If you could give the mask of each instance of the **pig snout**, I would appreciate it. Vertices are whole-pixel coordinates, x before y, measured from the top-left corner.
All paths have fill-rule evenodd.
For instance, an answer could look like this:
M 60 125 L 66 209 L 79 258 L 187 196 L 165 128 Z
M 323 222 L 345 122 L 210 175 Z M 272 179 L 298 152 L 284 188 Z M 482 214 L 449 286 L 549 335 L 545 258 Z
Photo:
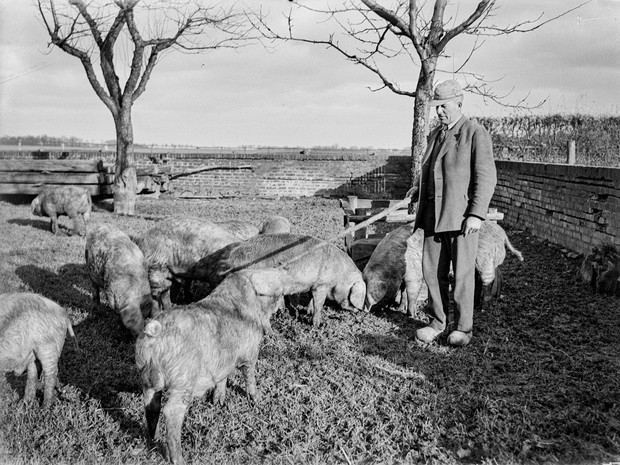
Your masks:
M 365 305 L 366 291 L 366 284 L 362 281 L 357 281 L 352 287 L 349 294 L 349 302 L 355 309 L 360 310 L 364 309 Z

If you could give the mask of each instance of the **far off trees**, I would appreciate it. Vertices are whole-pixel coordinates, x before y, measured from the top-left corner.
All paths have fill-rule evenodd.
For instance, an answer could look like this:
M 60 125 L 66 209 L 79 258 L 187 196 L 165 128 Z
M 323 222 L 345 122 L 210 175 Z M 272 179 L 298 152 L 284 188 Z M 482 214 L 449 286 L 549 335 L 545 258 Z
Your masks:
M 244 44 L 248 38 L 245 17 L 224 2 L 217 2 L 182 0 L 160 1 L 120 0 L 109 1 L 95 0 L 90 1 L 74 0 L 63 1 L 37 0 L 39 12 L 53 45 L 80 61 L 92 88 L 111 113 L 114 121 L 117 141 L 114 194 L 114 212 L 121 214 L 134 215 L 137 184 L 135 159 L 132 148 L 133 143 L 132 108 L 136 100 L 144 93 L 154 68 L 164 53 L 174 50 L 184 52 L 199 52 L 224 48 L 236 48 Z M 183 77 L 179 76 L 179 86 Z
M 538 18 L 505 25 L 495 25 L 496 0 L 467 1 L 429 0 L 346 0 L 342 2 L 328 2 L 324 0 L 289 0 L 291 6 L 285 14 L 287 29 L 275 26 L 276 19 L 259 14 L 253 17 L 254 26 L 268 39 L 316 44 L 336 51 L 349 61 L 365 68 L 375 75 L 380 84 L 374 91 L 386 88 L 399 95 L 414 98 L 414 108 L 412 138 L 412 181 L 415 177 L 426 149 L 429 124 L 430 102 L 437 72 L 443 72 L 447 79 L 456 73 L 469 78 L 468 90 L 500 103 L 505 102 L 504 97 L 494 93 L 481 76 L 466 71 L 466 66 L 474 52 L 479 48 L 484 38 L 520 32 L 529 32 L 574 10 L 578 6 L 544 21 L 542 13 Z M 448 44 L 458 37 L 462 38 L 467 52 L 458 56 L 448 52 Z M 310 16 L 316 17 L 314 30 L 310 32 L 300 31 Z M 523 101 L 511 106 L 520 106 Z M 294 20 L 304 18 L 298 23 Z

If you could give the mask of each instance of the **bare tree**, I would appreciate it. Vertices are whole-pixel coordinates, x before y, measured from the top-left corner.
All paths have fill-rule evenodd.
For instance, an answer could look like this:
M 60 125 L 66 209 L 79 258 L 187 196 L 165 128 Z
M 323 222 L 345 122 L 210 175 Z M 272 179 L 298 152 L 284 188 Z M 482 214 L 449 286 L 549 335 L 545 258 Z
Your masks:
M 460 3 L 446 0 L 346 0 L 337 8 L 332 7 L 316 8 L 316 0 L 297 0 L 287 15 L 288 30 L 284 32 L 276 30 L 261 12 L 252 17 L 253 24 L 267 38 L 277 40 L 287 40 L 321 45 L 337 51 L 348 60 L 365 68 L 377 76 L 381 84 L 376 90 L 386 88 L 397 94 L 414 98 L 414 108 L 412 138 L 412 181 L 416 175 L 427 145 L 426 137 L 429 130 L 430 101 L 439 61 L 447 58 L 446 46 L 459 35 L 468 34 L 474 38 L 468 54 L 460 58 L 460 64 L 452 69 L 452 73 L 462 73 L 465 66 L 486 36 L 496 36 L 519 32 L 529 32 L 574 10 L 580 5 L 550 19 L 544 19 L 542 13 L 538 18 L 500 26 L 493 24 L 496 0 L 481 0 L 471 12 L 463 14 Z M 338 32 L 328 32 L 325 38 L 303 37 L 295 33 L 293 13 L 294 8 L 321 15 L 322 28 L 331 21 Z M 417 79 L 411 79 L 414 83 L 408 89 L 389 74 L 389 63 L 399 57 L 405 57 L 417 73 Z M 503 96 L 497 95 L 481 76 L 472 75 L 477 84 L 468 85 L 469 90 L 491 100 L 501 102 Z
M 229 7 L 224 8 L 220 3 L 203 7 L 204 2 L 178 0 L 141 2 L 137 0 L 91 1 L 75 0 L 61 1 L 59 6 L 54 0 L 37 0 L 39 12 L 51 39 L 51 44 L 80 60 L 90 84 L 97 95 L 110 111 L 114 121 L 117 139 L 114 194 L 114 211 L 121 214 L 134 214 L 137 184 L 133 143 L 132 106 L 144 92 L 155 66 L 165 51 L 195 52 L 225 48 L 235 48 L 243 45 L 248 38 L 245 16 Z M 126 76 L 123 83 L 119 75 Z M 94 64 L 98 61 L 99 70 Z

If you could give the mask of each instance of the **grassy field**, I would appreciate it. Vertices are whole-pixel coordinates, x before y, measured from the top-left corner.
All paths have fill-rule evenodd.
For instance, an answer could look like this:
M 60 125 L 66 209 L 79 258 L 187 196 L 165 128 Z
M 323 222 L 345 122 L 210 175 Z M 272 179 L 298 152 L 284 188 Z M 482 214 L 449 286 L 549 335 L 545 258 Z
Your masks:
M 418 463 L 441 464 L 602 464 L 620 461 L 620 299 L 593 294 L 575 278 L 580 260 L 521 231 L 508 231 L 513 244 L 525 254 L 524 264 L 509 255 L 502 267 L 505 280 L 504 296 L 489 310 L 476 314 L 474 340 L 466 349 L 450 349 L 443 340 L 427 346 L 416 343 L 413 334 L 424 322 L 424 314 L 411 319 L 389 309 L 370 314 L 355 314 L 327 306 L 324 327 L 314 328 L 304 310 L 278 313 L 271 322 L 276 334 L 263 339 L 257 370 L 259 401 L 255 406 L 246 397 L 240 374 L 231 377 L 226 405 L 213 406 L 208 395 L 193 402 L 184 424 L 182 441 L 185 460 L 195 463 L 332 464 Z M 164 463 L 161 431 L 155 443 L 147 442 L 140 384 L 133 363 L 133 339 L 111 311 L 90 311 L 91 290 L 85 272 L 82 238 L 67 235 L 63 227 L 57 237 L 49 232 L 47 219 L 31 217 L 28 203 L 0 201 L 0 293 L 34 291 L 53 299 L 69 310 L 81 351 L 68 338 L 61 358 L 57 401 L 49 412 L 20 402 L 25 380 L 8 374 L 0 379 L 0 463 L 21 464 Z M 330 239 L 342 230 L 342 214 L 336 200 L 314 198 L 297 200 L 225 199 L 200 201 L 139 199 L 135 217 L 115 217 L 106 203 L 97 203 L 91 222 L 111 222 L 132 235 L 138 236 L 163 215 L 186 214 L 218 220 L 241 218 L 257 223 L 272 213 L 289 217 L 294 231 Z

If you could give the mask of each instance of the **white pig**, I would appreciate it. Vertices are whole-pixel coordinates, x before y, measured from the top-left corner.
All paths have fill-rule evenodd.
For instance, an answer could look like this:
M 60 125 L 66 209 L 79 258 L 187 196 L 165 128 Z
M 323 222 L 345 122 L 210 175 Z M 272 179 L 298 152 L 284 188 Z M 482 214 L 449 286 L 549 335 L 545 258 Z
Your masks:
M 45 380 L 43 407 L 49 408 L 53 400 L 54 388 L 57 382 L 58 363 L 64 344 L 67 331 L 74 338 L 74 332 L 66 311 L 60 306 L 51 300 L 34 293 L 12 293 L 0 295 L 0 374 L 13 371 L 16 376 L 21 375 L 27 368 L 28 374 L 25 391 L 24 402 L 34 398 L 38 376 L 36 360 L 40 362 Z
M 118 313 L 124 326 L 131 331 L 134 336 L 138 336 L 144 325 L 144 318 L 150 315 L 153 305 L 146 264 L 142 251 L 129 237 L 126 233 L 108 224 L 97 224 L 90 228 L 86 237 L 85 258 L 89 276 L 94 289 L 92 301 L 96 304 L 101 304 L 101 290 L 105 296 L 110 307 Z
M 271 331 L 269 319 L 276 309 L 276 305 L 286 288 L 297 286 L 286 272 L 272 269 L 242 271 L 230 274 L 209 296 L 188 306 L 161 313 L 154 319 L 148 321 L 143 332 L 136 341 L 135 360 L 141 377 L 145 410 L 149 435 L 153 439 L 156 433 L 161 407 L 162 391 L 167 390 L 168 399 L 163 411 L 166 423 L 168 448 L 171 461 L 175 464 L 183 464 L 181 445 L 181 429 L 189 403 L 193 397 L 203 396 L 207 391 L 214 389 L 213 401 L 220 404 L 224 401 L 227 379 L 236 367 L 240 368 L 245 378 L 247 394 L 255 401 L 257 396 L 255 369 L 262 335 Z
M 275 215 L 264 220 L 259 229 L 259 234 L 267 234 L 290 233 L 291 231 L 291 225 L 288 219 L 281 216 Z
M 226 276 L 232 272 L 244 269 L 254 269 L 270 267 L 280 267 L 288 272 L 293 279 L 305 285 L 294 293 L 312 292 L 312 299 L 310 310 L 313 315 L 313 325 L 320 325 L 322 309 L 326 298 L 333 300 L 345 310 L 359 310 L 363 308 L 366 289 L 362 274 L 348 255 L 336 246 L 325 241 L 309 236 L 290 234 L 259 235 L 243 242 L 229 245 L 199 261 L 190 271 L 191 278 L 206 280 L 213 286 L 218 284 Z
M 376 247 L 364 269 L 363 275 L 367 290 L 365 305 L 367 310 L 377 303 L 393 301 L 401 288 L 401 284 L 405 284 L 401 294 L 401 299 L 399 310 L 411 315 L 420 294 L 425 288 L 422 272 L 422 254 L 423 232 L 420 228 L 414 232 L 413 222 L 397 228 L 386 235 Z
M 31 213 L 37 216 L 48 216 L 51 220 L 50 227 L 52 233 L 56 234 L 58 230 L 58 216 L 66 215 L 72 220 L 73 224 L 72 233 L 76 232 L 80 235 L 84 235 L 86 223 L 89 219 L 92 208 L 92 202 L 91 197 L 87 190 L 83 188 L 75 186 L 60 186 L 62 187 L 47 188 L 36 197 L 31 203 Z

